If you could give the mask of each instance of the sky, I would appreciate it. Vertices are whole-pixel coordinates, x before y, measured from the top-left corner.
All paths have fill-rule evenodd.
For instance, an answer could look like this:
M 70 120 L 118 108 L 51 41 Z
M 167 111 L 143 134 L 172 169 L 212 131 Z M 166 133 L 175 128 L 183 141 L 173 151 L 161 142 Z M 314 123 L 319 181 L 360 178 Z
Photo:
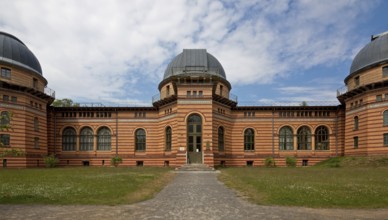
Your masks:
M 344 86 L 344 78 L 348 75 L 352 60 L 359 50 L 369 42 L 372 35 L 388 31 L 388 1 L 380 0 L 330 0 L 326 1 L 314 0 L 248 0 L 234 1 L 202 0 L 196 1 L 186 0 L 89 0 L 36 0 L 32 1 L 18 0 L 0 0 L 0 30 L 11 34 L 23 41 L 39 60 L 43 70 L 43 75 L 48 81 L 48 87 L 56 91 L 56 99 L 69 98 L 78 103 L 101 103 L 109 106 L 152 106 L 152 96 L 159 94 L 158 85 L 169 62 L 184 49 L 197 48 L 204 48 L 219 60 L 225 70 L 227 79 L 232 85 L 231 93 L 238 96 L 239 105 L 253 105 L 307 101 L 313 103 L 336 103 L 336 90 Z

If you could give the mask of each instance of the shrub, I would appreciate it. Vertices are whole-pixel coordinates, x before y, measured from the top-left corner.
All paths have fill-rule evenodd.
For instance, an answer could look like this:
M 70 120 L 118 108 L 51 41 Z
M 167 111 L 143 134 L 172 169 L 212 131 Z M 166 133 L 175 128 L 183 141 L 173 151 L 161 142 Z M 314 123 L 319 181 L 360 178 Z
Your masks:
M 116 167 L 120 164 L 122 163 L 122 158 L 117 156 L 115 158 L 114 156 L 111 160 L 111 165 L 115 166 Z
M 276 167 L 276 165 L 275 161 L 273 157 L 267 157 L 265 160 L 265 166 L 268 167 Z
M 59 162 L 58 158 L 56 158 L 54 154 L 50 154 L 52 155 L 44 156 L 43 159 L 45 164 L 47 168 L 52 168 L 56 167 Z
M 287 167 L 295 167 L 296 165 L 296 161 L 297 163 L 296 158 L 287 156 L 286 159 L 286 163 Z

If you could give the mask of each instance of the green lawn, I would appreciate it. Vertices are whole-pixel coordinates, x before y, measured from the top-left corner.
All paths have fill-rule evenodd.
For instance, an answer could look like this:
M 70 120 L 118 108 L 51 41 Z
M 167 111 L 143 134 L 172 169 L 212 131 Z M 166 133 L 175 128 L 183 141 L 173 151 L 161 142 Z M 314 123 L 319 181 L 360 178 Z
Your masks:
M 308 168 L 229 168 L 221 169 L 221 173 L 218 178 L 228 186 L 235 189 L 256 203 L 266 205 L 302 206 L 309 207 L 342 208 L 388 208 L 388 167 L 368 167 L 364 168 L 356 167 L 332 168 L 322 167 L 310 167 Z
M 78 168 L 31 169 L 4 169 L 0 170 L 0 203 L 5 204 L 88 204 L 104 204 L 108 205 L 125 204 L 133 203 L 145 200 L 150 198 L 159 191 L 174 177 L 168 168 L 149 168 L 145 167 L 137 168 L 106 168 L 80 167 Z

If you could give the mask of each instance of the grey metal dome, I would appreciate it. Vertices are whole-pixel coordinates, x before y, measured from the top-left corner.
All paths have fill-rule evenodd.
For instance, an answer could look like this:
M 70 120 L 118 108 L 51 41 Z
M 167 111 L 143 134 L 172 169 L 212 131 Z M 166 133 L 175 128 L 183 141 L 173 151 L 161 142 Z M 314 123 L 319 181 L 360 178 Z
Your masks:
M 360 51 L 355 57 L 352 63 L 350 70 L 350 74 L 352 74 L 361 70 L 375 65 L 380 64 L 387 62 L 388 62 L 388 32 L 387 32 L 377 35 L 371 37 L 371 42 L 369 43 L 363 48 Z
M 8 63 L 9 64 L 18 66 L 32 71 L 42 75 L 42 70 L 40 64 L 38 60 L 33 53 L 29 50 L 25 44 L 14 36 L 4 32 L 0 32 L 0 62 Z
M 204 73 L 217 76 L 226 79 L 225 71 L 219 61 L 215 57 L 208 53 L 207 53 L 206 49 L 184 49 L 183 52 L 176 56 L 169 64 L 164 74 L 164 80 L 172 76 L 181 75 L 194 74 L 198 73 L 202 74 Z

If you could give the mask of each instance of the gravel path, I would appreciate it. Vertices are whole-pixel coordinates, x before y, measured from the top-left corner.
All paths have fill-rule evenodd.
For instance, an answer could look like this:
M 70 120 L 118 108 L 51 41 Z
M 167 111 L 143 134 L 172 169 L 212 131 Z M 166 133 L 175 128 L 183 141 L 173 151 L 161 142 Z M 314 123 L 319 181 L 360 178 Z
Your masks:
M 186 172 L 178 173 L 174 180 L 167 186 L 153 199 L 143 202 L 131 205 L 111 206 L 68 206 L 46 205 L 0 205 L 0 219 L 104 219 L 108 218 L 113 219 L 224 219 L 316 219 L 388 219 L 388 209 L 367 210 L 329 209 L 317 209 L 294 207 L 260 206 L 250 203 L 238 197 L 236 193 L 226 187 L 218 181 L 216 172 L 202 172 Z

